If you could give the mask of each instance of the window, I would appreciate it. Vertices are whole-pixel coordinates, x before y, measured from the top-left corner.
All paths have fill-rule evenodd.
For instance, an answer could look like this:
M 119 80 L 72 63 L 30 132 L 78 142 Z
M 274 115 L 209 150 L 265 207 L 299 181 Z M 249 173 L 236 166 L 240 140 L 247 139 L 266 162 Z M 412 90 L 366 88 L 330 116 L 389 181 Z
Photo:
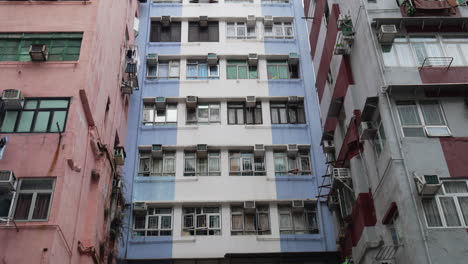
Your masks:
M 32 61 L 29 52 L 31 44 L 45 44 L 48 49 L 48 61 L 77 61 L 79 58 L 83 33 L 8 33 L 6 34 L 0 34 L 0 61 Z
M 468 188 L 467 181 L 444 181 L 441 189 L 436 197 L 422 199 L 422 202 L 428 227 L 461 227 L 465 228 L 468 227 Z
M 158 108 L 155 103 L 144 103 L 143 116 L 143 124 L 146 126 L 158 125 L 171 124 L 177 124 L 177 104 L 167 104 L 162 108 Z
M 231 235 L 267 235 L 271 234 L 270 228 L 269 211 L 269 205 L 257 205 L 256 208 L 250 209 L 244 209 L 243 206 L 231 206 Z
M 221 176 L 220 159 L 220 152 L 209 151 L 206 157 L 197 157 L 197 152 L 185 152 L 184 172 L 184 176 Z
M 227 28 L 226 32 L 228 40 L 229 39 L 256 39 L 256 27 L 254 26 L 249 26 L 244 22 L 227 22 Z
M 201 26 L 199 22 L 189 22 L 189 26 L 188 39 L 189 42 L 218 42 L 219 40 L 219 22 L 217 21 L 208 21 L 206 26 Z
M 138 176 L 175 176 L 175 163 L 176 161 L 175 156 L 175 152 L 171 151 L 163 151 L 161 157 L 154 157 L 150 151 L 140 151 L 140 154 Z
M 429 137 L 437 137 L 450 136 L 451 133 L 446 123 L 442 108 L 438 101 L 434 100 L 425 100 L 423 101 L 397 101 L 396 104 L 404 136 L 407 137 L 423 137 L 427 135 Z
M 181 22 L 170 22 L 170 24 L 164 27 L 160 21 L 151 21 L 150 38 L 150 42 L 181 42 Z
M 24 101 L 24 106 L 22 110 L 7 110 L 2 117 L 2 121 L 1 132 L 6 133 L 30 133 L 53 132 L 64 132 L 65 128 L 69 105 L 69 98 L 54 99 L 50 98 L 46 99 L 33 98 L 29 98 Z
M 1 192 L 0 195 L 0 218 L 5 218 L 9 217 L 11 202 L 12 202 L 13 194 L 9 192 Z
M 50 178 L 46 179 L 21 179 L 16 199 L 14 217 L 15 220 L 33 221 L 43 221 L 48 220 L 54 186 L 54 179 Z
M 187 63 L 187 79 L 189 80 L 200 79 L 219 79 L 219 66 L 217 65 L 210 65 L 206 62 L 208 61 L 194 60 L 188 60 Z
M 271 116 L 271 120 L 272 124 L 305 124 L 305 117 L 303 101 L 297 103 L 275 102 L 271 102 L 270 104 Z
M 294 34 L 292 22 L 274 22 L 272 26 L 269 26 L 265 25 L 264 28 L 264 38 L 267 39 L 290 39 L 294 38 Z
M 468 36 L 452 36 L 448 35 L 446 36 L 442 36 L 442 45 L 447 57 L 453 57 L 452 66 L 461 66 L 468 65 Z
M 148 79 L 152 78 L 163 79 L 179 79 L 180 72 L 179 61 L 172 60 L 170 61 L 158 61 L 158 65 L 147 65 L 147 77 Z
M 182 234 L 183 236 L 204 235 L 221 235 L 221 216 L 219 207 L 183 207 L 183 227 Z
M 255 157 L 253 153 L 249 152 L 241 152 L 231 151 L 229 154 L 229 167 L 230 173 L 229 171 L 230 176 L 266 176 L 265 162 L 265 158 L 263 156 L 259 157 Z
M 210 104 L 198 104 L 197 107 L 193 108 L 187 108 L 187 124 L 192 124 L 196 123 L 200 124 L 207 123 L 220 123 L 220 104 L 218 103 L 212 103 Z
M 135 236 L 172 236 L 172 208 L 148 208 L 148 209 L 145 215 L 134 215 L 134 224 L 133 231 Z
M 281 61 L 276 61 L 268 60 L 267 63 L 267 69 L 268 79 L 298 79 L 299 77 L 299 72 L 298 65 L 294 65 L 288 64 L 287 60 Z
M 291 205 L 284 205 L 280 204 L 278 205 L 280 228 L 280 234 L 318 234 L 318 226 L 316 216 L 316 204 L 306 204 L 301 208 L 292 207 Z
M 381 153 L 386 141 L 386 137 L 382 121 L 380 115 L 379 115 L 377 119 L 374 123 L 373 125 L 377 128 L 377 132 L 373 140 L 375 149 L 377 154 L 380 155 L 380 153 Z
M 258 79 L 258 73 L 257 66 L 252 66 L 248 65 L 247 61 L 241 61 L 243 60 L 238 61 L 234 60 L 228 60 L 227 63 L 227 79 Z
M 261 103 L 257 102 L 255 107 L 246 107 L 244 103 L 228 103 L 228 124 L 231 125 L 254 124 L 262 124 L 262 112 Z
M 286 152 L 275 151 L 274 153 L 275 171 L 275 175 L 278 176 L 304 175 L 311 175 L 311 166 L 310 162 L 309 153 L 307 150 L 300 150 L 298 155 L 296 156 L 287 155 Z

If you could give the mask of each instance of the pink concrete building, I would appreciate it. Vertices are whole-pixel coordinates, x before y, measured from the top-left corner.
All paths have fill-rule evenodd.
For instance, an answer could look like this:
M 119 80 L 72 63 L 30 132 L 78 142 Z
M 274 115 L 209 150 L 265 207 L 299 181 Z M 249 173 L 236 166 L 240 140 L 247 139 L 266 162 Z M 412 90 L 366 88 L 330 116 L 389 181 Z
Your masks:
M 0 264 L 43 263 L 114 263 L 114 250 L 120 227 L 120 211 L 123 205 L 119 177 L 125 154 L 120 146 L 124 145 L 129 97 L 135 85 L 134 68 L 137 62 L 133 58 L 132 47 L 138 28 L 138 0 L 118 1 L 114 0 L 10 1 L 0 0 L 0 75 L 2 96 L 0 119 L 0 137 L 8 142 L 1 148 L 0 177 Z

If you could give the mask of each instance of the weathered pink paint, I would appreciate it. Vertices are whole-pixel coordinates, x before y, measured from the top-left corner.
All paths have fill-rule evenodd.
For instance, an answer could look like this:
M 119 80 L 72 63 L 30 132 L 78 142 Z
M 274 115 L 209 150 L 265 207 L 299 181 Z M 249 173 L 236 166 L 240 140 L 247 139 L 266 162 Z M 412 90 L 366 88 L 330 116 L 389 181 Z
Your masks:
M 92 0 L 71 2 L 0 2 L 0 32 L 84 32 L 79 61 L 75 62 L 0 62 L 0 78 L 2 82 L 1 89 L 20 89 L 26 97 L 72 97 L 66 127 L 59 146 L 59 133 L 39 134 L 10 134 L 7 149 L 0 163 L 0 170 L 13 170 L 18 178 L 31 177 L 57 177 L 48 221 L 38 222 L 17 222 L 19 233 L 14 229 L 0 226 L 0 263 L 5 264 L 38 263 L 93 263 L 91 256 L 78 252 L 78 240 L 86 247 L 93 246 L 99 252 L 99 242 L 107 240 L 105 231 L 110 219 L 104 219 L 104 208 L 109 206 L 112 183 L 112 175 L 109 161 L 104 157 L 96 160 L 89 143 L 91 130 L 100 137 L 101 142 L 107 145 L 108 149 L 112 150 L 117 133 L 120 140 L 120 145 L 124 145 L 127 120 L 128 97 L 121 95 L 119 84 L 121 77 L 126 44 L 134 42 L 133 23 L 138 4 L 136 0 Z M 92 128 L 88 126 L 79 94 L 80 88 L 85 90 L 96 127 Z M 91 171 L 94 169 L 100 172 L 100 178 L 98 182 L 91 181 Z M 74 171 L 67 163 L 67 159 L 72 159 L 79 172 Z M 105 110 L 108 98 L 110 98 L 110 109 L 106 117 Z M 54 157 L 57 150 L 58 154 L 54 167 Z M 126 40 L 126 30 L 130 39 Z

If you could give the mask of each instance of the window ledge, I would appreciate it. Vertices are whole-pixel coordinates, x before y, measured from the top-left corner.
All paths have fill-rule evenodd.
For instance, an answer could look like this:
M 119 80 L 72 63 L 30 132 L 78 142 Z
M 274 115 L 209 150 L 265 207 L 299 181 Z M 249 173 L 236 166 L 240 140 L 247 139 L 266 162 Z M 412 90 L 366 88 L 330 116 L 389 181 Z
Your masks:
M 166 79 L 150 78 L 146 78 L 144 82 L 147 83 L 179 83 L 180 81 L 180 79 Z
M 243 126 L 247 129 L 271 129 L 272 127 L 273 126 L 269 126 L 258 124 L 260 125 L 256 125 L 248 124 L 250 125 L 245 125 Z
M 174 182 L 176 181 L 175 176 L 137 176 L 135 180 L 135 183 L 143 183 L 160 182 Z
M 269 39 L 264 39 L 263 42 L 268 43 L 268 42 L 275 43 L 292 43 L 296 41 L 296 39 L 294 38 L 285 38 L 287 39 L 281 38 L 276 38 L 278 39 L 272 38 L 267 38 Z
M 181 126 L 177 127 L 177 129 L 182 130 L 194 130 L 198 129 L 198 125 L 194 124 L 194 125 Z
M 150 47 L 167 46 L 181 46 L 181 42 L 149 42 L 148 40 L 147 45 Z
M 0 63 L 0 67 L 4 65 L 6 66 L 9 65 L 31 66 L 42 65 L 53 65 L 57 64 L 62 65 L 76 65 L 80 62 L 78 61 L 46 61 L 42 62 L 24 61 L 3 61 L 1 62 Z
M 308 128 L 308 125 L 306 124 L 272 124 L 272 126 L 270 126 L 274 129 L 275 128 L 286 128 L 303 129 Z
M 149 126 L 141 125 L 141 129 L 145 131 L 148 130 L 148 131 L 153 130 L 172 130 L 177 129 L 177 124 L 166 124 L 162 125 L 153 125 Z
M 182 6 L 182 3 L 173 3 L 157 2 L 153 2 L 153 0 L 151 4 L 152 6 L 163 7 L 177 7 Z
M 296 79 L 268 79 L 265 81 L 269 82 L 286 83 L 301 83 L 302 81 L 302 79 L 300 78 Z
M 225 39 L 229 42 L 251 42 L 255 43 L 264 42 L 263 40 L 259 39 L 243 39 L 231 38 L 227 38 Z
M 309 175 L 305 176 L 303 175 L 300 175 L 296 176 L 282 176 L 270 177 L 266 177 L 267 181 L 315 181 L 315 177 L 312 176 L 314 175 Z
M 210 80 L 214 80 L 212 79 L 192 79 L 188 80 L 181 80 L 178 82 L 183 83 L 209 83 Z
M 260 237 L 262 236 L 257 237 L 257 241 L 311 241 L 322 240 L 321 236 L 318 234 L 304 234 L 302 235 L 281 235 L 281 237 Z M 289 237 L 284 237 L 284 236 L 288 236 Z

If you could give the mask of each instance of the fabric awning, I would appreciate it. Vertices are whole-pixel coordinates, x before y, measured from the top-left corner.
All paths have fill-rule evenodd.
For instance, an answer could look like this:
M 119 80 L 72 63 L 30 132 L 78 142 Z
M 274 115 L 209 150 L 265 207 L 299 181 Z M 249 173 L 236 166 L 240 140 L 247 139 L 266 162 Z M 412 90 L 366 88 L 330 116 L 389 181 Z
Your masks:
M 362 150 L 363 145 L 361 143 L 359 137 L 359 131 L 358 131 L 361 121 L 361 110 L 354 110 L 354 115 L 350 122 L 349 126 L 342 145 L 337 159 L 335 163 L 335 168 L 341 168 L 345 167 L 346 163 L 350 160 L 355 156 L 359 154 Z

